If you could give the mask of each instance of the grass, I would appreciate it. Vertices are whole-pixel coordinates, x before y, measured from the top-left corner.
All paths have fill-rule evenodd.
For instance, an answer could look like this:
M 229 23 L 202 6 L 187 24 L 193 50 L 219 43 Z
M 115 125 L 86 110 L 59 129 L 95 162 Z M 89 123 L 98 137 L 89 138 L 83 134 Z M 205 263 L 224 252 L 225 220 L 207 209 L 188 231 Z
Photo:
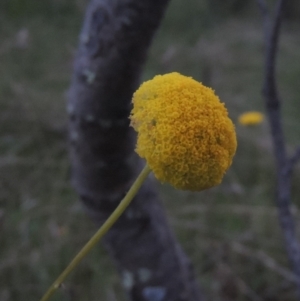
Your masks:
M 0 300 L 5 301 L 38 300 L 47 287 L 67 264 L 74 254 L 95 231 L 95 227 L 85 215 L 69 183 L 70 167 L 66 137 L 65 93 L 69 85 L 73 59 L 84 9 L 83 2 L 59 1 L 45 1 L 45 7 L 29 1 L 2 1 L 0 21 L 0 164 L 1 168 L 0 181 Z M 237 125 L 239 147 L 232 167 L 219 187 L 198 194 L 176 191 L 167 185 L 160 188 L 172 224 L 184 248 L 192 259 L 203 289 L 209 300 L 272 300 L 289 301 L 295 299 L 290 268 L 287 262 L 274 204 L 275 174 L 268 125 L 266 121 L 260 126 L 248 128 Z M 181 1 L 173 0 L 166 17 L 152 47 L 144 75 L 145 80 L 155 74 L 176 71 L 192 76 L 212 86 L 226 104 L 235 123 L 239 114 L 249 110 L 264 111 L 261 93 L 263 49 L 261 20 L 257 18 L 257 13 L 252 16 L 217 18 L 212 20 L 204 1 L 200 3 L 190 0 L 182 7 Z M 280 49 L 278 75 L 280 91 L 283 101 L 283 122 L 290 154 L 299 141 L 300 133 L 299 119 L 300 107 L 298 102 L 300 61 L 299 44 L 299 23 L 289 23 L 284 25 Z M 99 246 L 86 259 L 69 279 L 66 289 L 54 296 L 53 300 L 61 300 L 65 293 L 71 294 L 74 300 L 115 300 L 124 299 L 118 277 L 103 248 Z M 300 165 L 295 170 L 293 186 L 293 209 L 299 233 Z

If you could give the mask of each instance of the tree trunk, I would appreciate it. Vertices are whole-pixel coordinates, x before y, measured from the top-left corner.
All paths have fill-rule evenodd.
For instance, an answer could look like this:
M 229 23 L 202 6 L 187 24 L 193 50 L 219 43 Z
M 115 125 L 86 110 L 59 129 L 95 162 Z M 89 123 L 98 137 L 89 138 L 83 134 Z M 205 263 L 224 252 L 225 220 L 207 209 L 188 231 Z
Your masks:
M 88 6 L 80 38 L 79 47 L 75 62 L 75 68 L 69 93 L 68 106 L 72 171 L 72 182 L 90 216 L 100 225 L 111 214 L 133 182 L 144 164 L 134 151 L 136 136 L 129 124 L 132 94 L 138 87 L 141 71 L 153 36 L 163 16 L 168 0 L 93 0 Z M 124 214 L 105 237 L 104 242 L 120 273 L 123 285 L 132 301 L 203 300 L 194 277 L 190 262 L 175 239 L 169 227 L 153 181 L 149 178 Z

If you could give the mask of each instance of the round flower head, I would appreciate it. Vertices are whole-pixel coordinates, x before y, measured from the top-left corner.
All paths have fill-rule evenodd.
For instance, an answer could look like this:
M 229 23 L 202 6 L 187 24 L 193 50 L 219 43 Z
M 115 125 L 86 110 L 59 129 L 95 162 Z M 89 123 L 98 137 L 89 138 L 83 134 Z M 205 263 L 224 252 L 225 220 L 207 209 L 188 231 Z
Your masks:
M 158 180 L 169 183 L 178 189 L 198 191 L 220 184 L 224 174 L 231 164 L 237 145 L 235 129 L 224 105 L 215 94 L 213 90 L 190 78 L 177 73 L 172 73 L 164 75 L 159 75 L 141 85 L 139 89 L 133 95 L 133 108 L 131 114 L 131 124 L 138 133 L 136 150 L 139 155 L 146 160 Z
M 260 124 L 263 120 L 264 119 L 264 115 L 262 113 L 254 111 L 252 111 L 244 113 L 239 116 L 238 120 L 241 125 L 248 126 Z

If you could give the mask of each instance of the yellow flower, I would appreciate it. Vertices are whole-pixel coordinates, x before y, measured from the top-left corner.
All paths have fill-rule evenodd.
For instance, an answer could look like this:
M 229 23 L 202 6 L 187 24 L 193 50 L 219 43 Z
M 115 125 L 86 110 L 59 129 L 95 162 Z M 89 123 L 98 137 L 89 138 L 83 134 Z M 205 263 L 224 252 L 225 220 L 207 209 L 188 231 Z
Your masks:
M 172 73 L 164 75 L 159 75 L 141 85 L 139 89 L 133 95 L 133 108 L 131 114 L 131 124 L 138 133 L 136 152 L 145 159 L 156 177 L 162 182 L 167 182 L 179 189 L 198 191 L 220 184 L 224 174 L 231 164 L 237 145 L 235 129 L 224 105 L 215 94 L 213 90 L 190 78 L 177 73 Z
M 247 112 L 240 115 L 238 119 L 238 122 L 242 125 L 248 126 L 249 125 L 255 125 L 259 124 L 263 121 L 264 117 L 264 116 L 262 113 L 254 111 L 249 111 L 251 112 Z

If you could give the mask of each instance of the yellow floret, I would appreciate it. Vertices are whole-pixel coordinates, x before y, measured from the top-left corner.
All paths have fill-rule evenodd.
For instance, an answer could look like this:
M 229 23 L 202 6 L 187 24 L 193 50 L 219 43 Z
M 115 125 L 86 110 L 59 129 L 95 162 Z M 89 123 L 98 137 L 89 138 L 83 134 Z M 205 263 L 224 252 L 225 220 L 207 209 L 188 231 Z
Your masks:
M 251 125 L 255 125 L 259 124 L 263 121 L 264 117 L 264 116 L 262 113 L 254 111 L 252 111 L 244 113 L 239 116 L 238 121 L 239 123 L 246 126 Z
M 213 90 L 190 78 L 177 73 L 172 73 L 164 75 L 159 75 L 141 85 L 139 89 L 133 95 L 133 108 L 131 114 L 131 124 L 138 133 L 136 152 L 145 159 L 156 177 L 162 182 L 167 182 L 179 189 L 198 191 L 220 184 L 224 174 L 231 164 L 237 145 L 235 129 L 224 105 L 215 94 Z

